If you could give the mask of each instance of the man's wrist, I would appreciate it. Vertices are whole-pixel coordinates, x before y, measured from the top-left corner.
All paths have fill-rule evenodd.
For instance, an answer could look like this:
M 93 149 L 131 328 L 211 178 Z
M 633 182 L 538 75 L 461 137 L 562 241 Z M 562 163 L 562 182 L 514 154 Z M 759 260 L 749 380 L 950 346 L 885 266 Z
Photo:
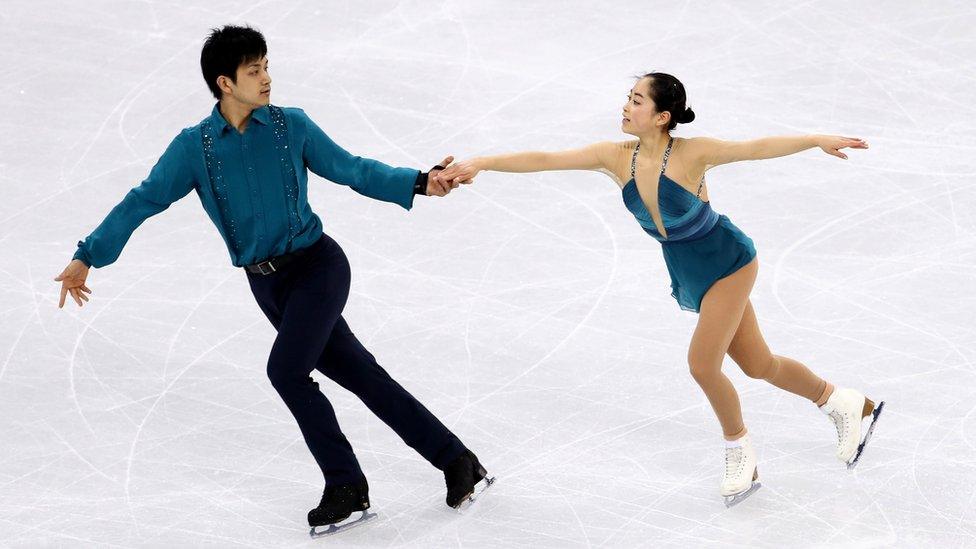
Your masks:
M 79 241 L 77 244 L 78 248 L 73 255 L 72 260 L 76 259 L 84 263 L 87 267 L 91 268 L 91 262 L 87 259 L 87 255 L 83 248 L 83 241 Z
M 418 174 L 414 184 L 413 193 L 415 195 L 426 195 L 427 193 L 428 178 L 429 172 L 420 171 Z

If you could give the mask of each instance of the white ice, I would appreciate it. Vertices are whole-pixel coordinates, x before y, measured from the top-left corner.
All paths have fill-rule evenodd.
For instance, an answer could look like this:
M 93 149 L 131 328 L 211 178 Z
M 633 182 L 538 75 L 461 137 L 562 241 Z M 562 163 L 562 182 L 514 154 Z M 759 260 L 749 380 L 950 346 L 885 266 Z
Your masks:
M 976 204 L 975 9 L 968 2 L 535 2 L 49 1 L 3 0 L 0 4 L 2 131 L 0 154 L 0 547 L 213 547 L 384 546 L 445 547 L 976 546 Z M 718 494 L 723 445 L 717 421 L 686 367 L 687 344 L 697 318 L 674 303 L 659 245 L 639 229 L 611 180 L 596 172 L 488 173 L 443 199 L 421 198 L 411 213 L 312 176 L 311 204 L 353 263 L 353 291 L 345 313 L 353 328 L 386 368 L 458 434 L 500 480 L 466 516 L 444 506 L 443 478 L 349 394 L 319 377 L 369 477 L 376 521 L 339 539 L 309 540 L 304 514 L 321 496 L 321 478 L 292 418 L 265 378 L 265 362 L 274 334 L 193 193 L 136 230 L 117 263 L 91 272 L 92 302 L 59 310 L 56 277 L 82 240 L 145 174 L 177 131 L 207 116 L 213 104 L 199 72 L 199 49 L 209 27 L 249 22 L 268 36 L 275 104 L 301 106 L 346 149 L 396 165 L 426 168 L 445 156 L 570 148 L 601 140 L 623 140 L 618 116 L 635 73 L 669 71 L 685 82 L 698 119 L 675 135 L 743 139 L 771 135 L 828 132 L 865 138 L 871 146 L 843 161 L 814 149 L 788 158 L 724 166 L 709 172 L 710 200 L 755 240 L 762 266 L 752 299 L 772 351 L 801 360 L 825 378 L 888 402 L 872 444 L 852 474 L 834 456 L 834 427 L 807 401 L 746 377 L 728 360 L 758 452 L 763 489 L 741 505 L 727 510 Z

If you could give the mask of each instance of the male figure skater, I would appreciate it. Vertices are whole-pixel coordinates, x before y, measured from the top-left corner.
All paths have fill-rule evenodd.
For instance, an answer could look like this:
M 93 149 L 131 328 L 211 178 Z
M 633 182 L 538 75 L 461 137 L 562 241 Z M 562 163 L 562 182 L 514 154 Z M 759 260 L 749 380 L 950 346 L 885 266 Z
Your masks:
M 416 194 L 444 196 L 457 186 L 430 178 L 454 160 L 450 156 L 429 172 L 391 167 L 378 161 L 351 155 L 331 140 L 301 109 L 271 106 L 266 41 L 260 32 L 249 27 L 227 26 L 212 31 L 201 50 L 201 67 L 205 81 L 218 101 L 209 116 L 175 137 L 142 184 L 132 189 L 84 241 L 80 241 L 72 260 L 55 281 L 62 282 L 59 309 L 69 292 L 80 307 L 91 292 L 85 283 L 90 267 L 101 268 L 115 261 L 134 230 L 144 221 L 194 190 L 227 245 L 234 266 L 243 267 L 256 302 L 278 332 L 267 363 L 268 378 L 295 418 L 309 448 L 325 477 L 325 488 L 320 504 L 307 515 L 314 535 L 316 526 L 333 525 L 360 511 L 358 522 L 370 518 L 367 482 L 350 445 L 340 429 L 333 408 L 308 374 L 315 368 L 359 397 L 365 405 L 445 476 L 447 505 L 458 508 L 487 474 L 475 455 L 416 399 L 386 373 L 354 335 L 341 314 L 349 292 L 351 270 L 341 247 L 323 231 L 322 223 L 307 202 L 307 170 L 375 199 L 395 203 L 409 210 Z

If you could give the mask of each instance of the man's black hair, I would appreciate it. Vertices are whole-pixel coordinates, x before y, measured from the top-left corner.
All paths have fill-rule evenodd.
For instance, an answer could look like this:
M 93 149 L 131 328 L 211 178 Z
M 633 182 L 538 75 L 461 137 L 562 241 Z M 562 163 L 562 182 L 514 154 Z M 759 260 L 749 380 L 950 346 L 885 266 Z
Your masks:
M 201 67 L 204 79 L 214 96 L 220 100 L 222 93 L 216 81 L 219 76 L 226 76 L 236 83 L 236 71 L 240 65 L 262 59 L 267 53 L 267 47 L 266 42 L 262 34 L 249 26 L 241 26 L 227 25 L 221 28 L 212 29 L 203 46 L 201 54 Z

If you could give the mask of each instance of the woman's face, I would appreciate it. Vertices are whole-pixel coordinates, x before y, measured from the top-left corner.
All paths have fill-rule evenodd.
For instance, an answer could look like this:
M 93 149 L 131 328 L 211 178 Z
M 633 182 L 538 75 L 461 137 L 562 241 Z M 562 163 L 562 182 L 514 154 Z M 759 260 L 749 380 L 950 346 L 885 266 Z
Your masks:
M 622 132 L 637 136 L 644 135 L 656 131 L 661 131 L 662 120 L 667 117 L 667 113 L 657 113 L 655 104 L 650 98 L 650 78 L 641 78 L 633 87 L 628 94 L 626 103 L 623 109 Z M 666 128 L 667 121 L 665 119 L 664 123 Z

